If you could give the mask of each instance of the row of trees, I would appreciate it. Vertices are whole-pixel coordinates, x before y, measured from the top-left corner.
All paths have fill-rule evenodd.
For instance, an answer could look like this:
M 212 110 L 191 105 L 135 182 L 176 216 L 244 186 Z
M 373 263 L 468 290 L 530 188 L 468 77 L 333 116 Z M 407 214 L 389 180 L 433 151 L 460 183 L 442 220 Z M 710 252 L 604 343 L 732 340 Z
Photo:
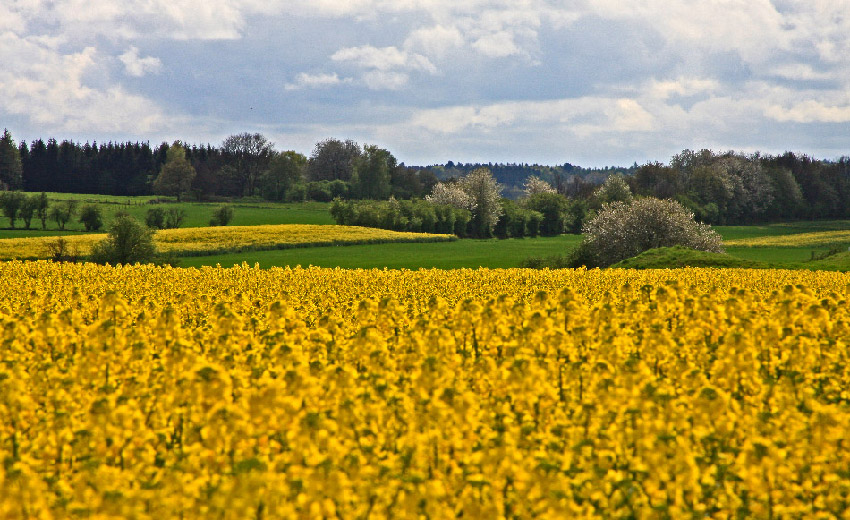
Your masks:
M 584 169 L 567 163 L 557 166 L 518 164 L 464 164 L 451 162 L 425 167 L 408 167 L 399 163 L 390 151 L 373 145 L 361 145 L 351 140 L 326 139 L 316 144 L 309 158 L 294 151 L 279 152 L 261 133 L 243 133 L 230 136 L 218 146 L 190 146 L 180 142 L 152 147 L 147 143 L 81 144 L 53 139 L 16 145 L 10 133 L 6 130 L 0 140 L 0 189 L 95 193 L 123 195 L 163 194 L 201 198 L 249 196 L 261 196 L 270 200 L 389 199 L 424 198 L 438 182 L 470 178 L 474 172 L 486 168 L 503 188 L 501 195 L 516 200 L 524 197 L 524 182 L 532 176 L 540 179 L 569 199 L 590 201 L 600 184 L 613 175 L 621 176 L 634 195 L 675 199 L 707 223 L 722 224 L 791 219 L 850 218 L 850 156 L 830 162 L 788 152 L 778 156 L 686 150 L 674 156 L 668 164 L 651 163 L 623 168 Z
M 260 196 L 272 200 L 331 200 L 335 197 L 381 199 L 423 197 L 437 181 L 432 171 L 405 167 L 388 150 L 372 145 L 362 145 L 350 140 L 327 139 L 317 143 L 310 158 L 294 151 L 277 151 L 269 140 L 260 133 L 245 133 L 228 136 L 219 147 L 190 145 L 178 141 L 153 148 L 147 143 L 111 143 L 102 144 L 38 139 L 29 144 L 22 142 L 17 147 L 7 129 L 0 140 L 0 189 L 76 193 L 93 193 L 128 196 L 137 195 L 163 194 L 198 198 Z

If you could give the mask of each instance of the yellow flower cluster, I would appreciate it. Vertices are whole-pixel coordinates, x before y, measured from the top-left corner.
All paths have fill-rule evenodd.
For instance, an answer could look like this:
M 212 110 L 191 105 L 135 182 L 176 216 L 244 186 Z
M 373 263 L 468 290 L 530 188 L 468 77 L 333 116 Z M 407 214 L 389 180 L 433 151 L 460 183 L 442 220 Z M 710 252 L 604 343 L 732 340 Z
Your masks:
M 402 232 L 354 226 L 286 224 L 274 225 L 183 228 L 162 230 L 155 232 L 154 241 L 161 252 L 194 255 L 231 251 L 284 249 L 294 247 L 361 244 L 370 243 L 399 242 L 449 241 L 458 238 L 453 235 Z M 26 238 L 0 239 L 0 260 L 50 258 L 49 247 L 60 237 L 33 237 Z M 64 235 L 69 249 L 83 255 L 88 254 L 95 243 L 105 238 L 106 234 Z
M 827 247 L 845 245 L 850 245 L 850 230 L 838 230 L 836 231 L 828 231 L 814 232 L 774 236 L 765 236 L 724 241 L 724 245 L 728 246 L 747 247 Z
M 415 271 L 307 269 L 109 267 L 41 262 L 0 263 L 0 518 L 447 518 L 694 517 L 785 518 L 846 516 L 850 502 L 850 310 L 850 275 L 827 272 L 763 270 L 499 270 Z

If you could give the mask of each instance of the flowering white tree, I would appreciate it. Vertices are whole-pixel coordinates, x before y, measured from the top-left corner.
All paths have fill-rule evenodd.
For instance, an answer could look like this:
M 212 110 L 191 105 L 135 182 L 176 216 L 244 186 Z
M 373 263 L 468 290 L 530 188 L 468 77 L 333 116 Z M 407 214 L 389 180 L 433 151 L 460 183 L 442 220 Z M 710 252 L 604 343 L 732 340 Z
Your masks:
M 537 176 L 531 176 L 526 179 L 523 185 L 525 196 L 530 197 L 539 193 L 554 193 L 557 191 L 546 181 Z
M 460 179 L 457 184 L 474 201 L 474 209 L 472 209 L 474 234 L 483 237 L 490 236 L 503 211 L 501 203 L 501 197 L 502 187 L 497 182 L 488 168 L 478 168 Z
M 436 204 L 443 204 L 470 211 L 472 215 L 473 234 L 480 236 L 490 236 L 502 213 L 501 198 L 502 187 L 496 181 L 489 169 L 485 168 L 478 168 L 460 179 L 455 183 L 439 183 L 434 186 L 431 194 L 425 197 L 427 201 Z
M 600 266 L 607 266 L 653 248 L 674 246 L 678 245 L 703 251 L 716 252 L 724 252 L 720 235 L 708 225 L 696 222 L 693 214 L 676 201 L 658 199 L 650 197 L 636 200 L 630 204 L 619 202 L 604 204 L 596 216 L 584 225 L 583 232 L 585 236 L 581 248 L 595 257 Z
M 460 209 L 465 209 L 471 211 L 475 209 L 475 201 L 456 183 L 446 183 L 438 182 L 433 188 L 431 194 L 425 196 L 426 200 L 434 204 L 445 205 L 451 206 Z

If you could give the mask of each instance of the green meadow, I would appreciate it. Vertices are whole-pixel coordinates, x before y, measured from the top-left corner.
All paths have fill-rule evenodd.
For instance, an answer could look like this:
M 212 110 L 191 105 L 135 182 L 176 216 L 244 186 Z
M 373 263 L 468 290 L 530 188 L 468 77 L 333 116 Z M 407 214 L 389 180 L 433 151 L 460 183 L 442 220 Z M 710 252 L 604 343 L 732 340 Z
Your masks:
M 562 236 L 498 240 L 466 239 L 442 243 L 413 243 L 316 247 L 282 250 L 235 253 L 178 258 L 182 267 L 229 266 L 245 262 L 251 265 L 258 264 L 264 268 L 275 266 L 310 266 L 353 268 L 471 268 L 484 267 L 499 268 L 516 267 L 528 257 L 547 257 L 566 254 L 581 241 L 579 234 Z M 99 205 L 106 224 L 119 212 L 125 212 L 143 221 L 150 208 L 181 208 L 186 214 L 181 227 L 206 227 L 212 215 L 224 202 L 178 201 L 160 197 L 123 197 L 96 195 L 48 193 L 51 204 L 72 199 L 78 201 L 78 207 L 87 204 Z M 841 253 L 819 260 L 812 259 L 823 255 L 830 249 L 806 247 L 737 247 L 727 247 L 727 255 L 716 261 L 718 266 L 731 265 L 787 268 L 850 269 L 849 253 Z M 276 203 L 260 200 L 240 200 L 228 203 L 234 210 L 233 225 L 294 224 L 335 224 L 329 213 L 329 204 L 316 202 L 292 203 Z M 801 221 L 743 226 L 715 226 L 724 240 L 730 240 L 813 232 L 850 229 L 850 221 Z M 8 219 L 0 217 L 0 238 L 55 236 L 85 233 L 82 225 L 75 219 L 68 223 L 64 231 L 59 230 L 55 222 L 48 220 L 46 229 L 42 230 L 40 220 L 33 219 L 30 230 L 23 229 L 23 222 L 18 219 L 15 229 L 10 229 Z M 684 261 L 700 264 L 713 261 L 709 257 L 685 258 L 673 250 L 641 259 L 630 266 L 663 267 L 674 267 Z

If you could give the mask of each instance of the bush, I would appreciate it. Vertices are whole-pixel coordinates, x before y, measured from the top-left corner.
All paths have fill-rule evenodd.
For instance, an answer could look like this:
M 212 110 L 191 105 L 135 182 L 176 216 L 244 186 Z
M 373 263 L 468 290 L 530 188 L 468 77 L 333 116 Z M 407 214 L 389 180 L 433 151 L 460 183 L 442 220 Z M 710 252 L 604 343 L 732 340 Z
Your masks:
M 213 215 L 209 223 L 210 226 L 226 226 L 232 221 L 234 213 L 232 208 L 228 205 L 223 205 L 216 210 Z
M 59 237 L 54 240 L 47 243 L 46 245 L 48 254 L 53 261 L 58 262 L 76 262 L 79 258 L 79 249 L 76 247 L 71 247 L 68 241 L 65 238 Z
M 50 207 L 48 214 L 48 217 L 56 222 L 60 230 L 64 230 L 66 223 L 72 219 L 76 212 L 77 200 L 68 200 L 56 204 Z
M 0 195 L 0 205 L 4 214 L 9 220 L 11 229 L 15 227 L 15 223 L 19 216 L 19 212 L 21 208 L 25 203 L 26 196 L 20 192 L 2 192 Z
M 713 252 L 724 252 L 721 238 L 710 226 L 695 222 L 693 214 L 676 201 L 651 198 L 636 200 L 630 204 L 619 202 L 603 205 L 601 210 L 584 227 L 584 240 L 577 250 L 572 253 L 575 260 L 583 260 L 583 265 L 605 267 L 648 250 L 663 247 L 670 247 L 678 245 L 697 250 Z
M 149 263 L 154 262 L 157 258 L 157 252 L 153 239 L 153 231 L 132 217 L 123 215 L 114 219 L 110 225 L 107 238 L 93 246 L 90 261 L 103 264 L 120 264 Z
M 145 222 L 148 227 L 154 229 L 164 229 L 165 225 L 165 210 L 162 208 L 150 208 L 146 213 Z
M 79 222 L 83 224 L 85 231 L 99 231 L 103 225 L 102 213 L 100 207 L 94 204 L 86 204 L 80 209 Z
M 182 224 L 185 219 L 186 213 L 184 209 L 175 207 L 172 207 L 167 210 L 165 217 L 165 229 L 179 228 Z

